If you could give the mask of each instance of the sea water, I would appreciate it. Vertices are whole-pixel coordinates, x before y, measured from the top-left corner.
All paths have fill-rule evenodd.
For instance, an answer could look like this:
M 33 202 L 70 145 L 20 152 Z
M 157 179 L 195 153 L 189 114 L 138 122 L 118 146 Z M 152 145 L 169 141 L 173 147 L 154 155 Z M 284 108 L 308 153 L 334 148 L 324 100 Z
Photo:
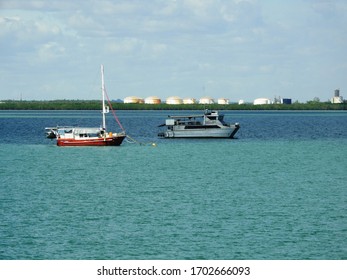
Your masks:
M 158 127 L 169 114 L 189 114 L 198 112 L 148 111 L 120 111 L 116 113 L 127 132 L 137 143 L 124 142 L 120 147 L 57 147 L 54 142 L 44 137 L 44 127 L 59 125 L 100 126 L 101 114 L 97 111 L 0 111 L 0 259 L 347 259 L 347 112 L 314 112 L 224 111 L 227 122 L 239 122 L 241 127 L 235 139 L 157 139 Z M 109 114 L 107 121 L 111 130 L 117 130 L 116 123 Z

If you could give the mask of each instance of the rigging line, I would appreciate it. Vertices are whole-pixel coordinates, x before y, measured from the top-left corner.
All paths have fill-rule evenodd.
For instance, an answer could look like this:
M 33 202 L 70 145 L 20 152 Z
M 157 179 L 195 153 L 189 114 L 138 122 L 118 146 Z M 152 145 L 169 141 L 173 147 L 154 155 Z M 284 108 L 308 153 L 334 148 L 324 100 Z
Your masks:
M 140 145 L 150 145 L 154 147 L 155 147 L 158 145 L 154 142 L 141 142 L 128 135 L 127 134 L 127 138 L 128 138 L 133 142 L 127 141 L 127 142 L 131 144 L 132 144 L 136 143 Z
M 115 110 L 113 108 L 108 95 L 107 92 L 106 88 L 104 86 L 105 93 L 107 100 L 112 112 L 115 119 L 122 130 L 125 131 L 118 118 L 116 114 L 115 115 Z M 149 144 L 154 147 L 156 146 L 156 143 L 152 142 L 148 143 L 140 142 L 128 135 L 127 134 L 127 138 L 134 142 L 126 141 L 129 143 L 137 143 L 141 145 L 144 145 Z
M 104 88 L 105 90 L 105 94 L 107 98 L 108 103 L 111 109 L 113 115 L 118 124 L 123 131 L 125 131 L 125 130 L 119 120 L 113 108 L 109 98 L 107 92 L 106 88 Z

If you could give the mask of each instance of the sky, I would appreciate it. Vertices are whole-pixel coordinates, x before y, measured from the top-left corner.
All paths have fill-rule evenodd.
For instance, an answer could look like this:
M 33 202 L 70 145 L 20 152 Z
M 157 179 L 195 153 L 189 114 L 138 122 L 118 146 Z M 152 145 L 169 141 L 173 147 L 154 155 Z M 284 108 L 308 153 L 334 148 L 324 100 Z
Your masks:
M 0 0 L 0 100 L 22 100 L 100 99 L 101 93 L 100 65 L 104 64 L 106 88 L 110 99 L 123 99 L 128 96 L 157 96 L 163 100 L 171 96 L 198 98 L 205 96 L 215 98 L 228 98 L 232 102 L 244 101 L 251 102 L 256 98 L 290 98 L 294 101 L 305 102 L 318 97 L 321 101 L 329 100 L 337 88 L 347 100 L 347 1 L 341 0 L 142 0 Z

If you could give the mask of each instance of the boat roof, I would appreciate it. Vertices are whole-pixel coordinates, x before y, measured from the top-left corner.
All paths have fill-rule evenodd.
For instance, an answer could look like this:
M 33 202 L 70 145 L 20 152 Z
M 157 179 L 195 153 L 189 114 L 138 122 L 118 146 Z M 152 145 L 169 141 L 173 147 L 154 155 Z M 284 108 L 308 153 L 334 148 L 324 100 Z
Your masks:
M 216 116 L 221 115 L 222 117 L 222 114 L 218 114 L 218 111 L 210 110 L 206 110 L 204 114 L 194 115 L 184 115 L 172 116 L 170 115 L 167 117 L 177 119 L 187 118 L 191 119 L 189 118 L 200 118 L 206 116 Z
M 75 132 L 73 133 L 97 133 L 101 131 L 103 129 L 96 127 L 71 127 L 65 126 L 67 127 L 59 127 L 58 130 L 70 130 Z
M 205 115 L 192 115 L 178 116 L 172 116 L 170 115 L 167 117 L 172 118 L 195 118 L 202 117 Z

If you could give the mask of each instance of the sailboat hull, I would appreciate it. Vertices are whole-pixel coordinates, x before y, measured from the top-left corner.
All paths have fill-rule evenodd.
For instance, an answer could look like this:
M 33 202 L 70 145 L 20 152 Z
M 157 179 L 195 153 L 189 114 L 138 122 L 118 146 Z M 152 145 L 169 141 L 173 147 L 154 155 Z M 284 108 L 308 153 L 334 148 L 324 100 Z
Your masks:
M 61 138 L 57 138 L 57 146 L 120 146 L 125 138 L 127 136 L 123 135 L 118 135 L 120 136 L 115 136 L 103 138 L 98 138 L 92 139 L 94 138 L 86 139 L 77 139 L 69 138 L 71 139 Z

